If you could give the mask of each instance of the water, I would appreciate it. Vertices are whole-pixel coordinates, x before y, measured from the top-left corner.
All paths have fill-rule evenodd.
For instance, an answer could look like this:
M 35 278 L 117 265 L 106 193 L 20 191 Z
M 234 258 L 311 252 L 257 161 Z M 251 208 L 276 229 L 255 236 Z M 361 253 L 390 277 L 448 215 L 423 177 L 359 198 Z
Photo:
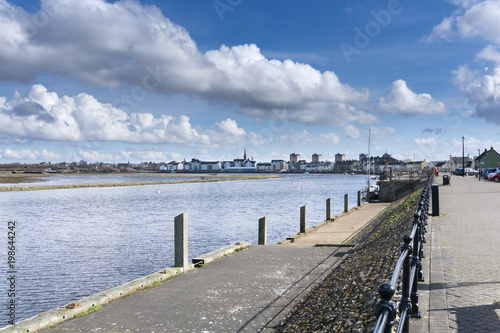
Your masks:
M 0 327 L 7 325 L 8 286 L 7 275 L 8 221 L 16 221 L 16 322 L 87 296 L 163 269 L 173 265 L 173 218 L 184 212 L 188 212 L 189 259 L 238 241 L 247 241 L 258 244 L 258 219 L 267 215 L 267 243 L 273 244 L 299 231 L 300 207 L 307 204 L 307 227 L 324 220 L 326 198 L 332 198 L 332 215 L 343 211 L 344 193 L 350 193 L 350 207 L 356 206 L 356 192 L 365 186 L 365 177 L 360 175 L 286 175 L 280 179 L 136 186 L 113 188 L 88 188 L 19 192 L 0 192 L 0 219 L 4 235 L 1 247 L 0 282 Z
M 167 174 L 136 174 L 130 175 L 126 174 L 98 175 L 64 175 L 40 176 L 32 177 L 36 182 L 18 183 L 12 184 L 0 183 L 0 186 L 28 186 L 45 185 L 64 185 L 87 184 L 107 183 L 124 182 L 149 182 L 172 181 L 199 180 L 203 178 L 214 179 L 229 178 L 241 176 L 236 174 L 226 174 L 226 177 L 214 175 L 207 176 L 183 174 L 174 174 L 176 175 L 165 173 Z

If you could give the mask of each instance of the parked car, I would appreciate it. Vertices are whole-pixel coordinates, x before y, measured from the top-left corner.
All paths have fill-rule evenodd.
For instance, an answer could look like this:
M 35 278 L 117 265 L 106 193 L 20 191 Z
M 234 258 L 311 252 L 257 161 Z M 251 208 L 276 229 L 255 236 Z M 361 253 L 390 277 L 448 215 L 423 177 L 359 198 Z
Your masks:
M 472 168 L 465 168 L 465 175 L 472 176 L 479 174 L 477 173 L 479 172 Z
M 484 179 L 488 179 L 489 175 L 489 174 L 494 173 L 500 169 L 498 168 L 488 168 L 490 169 L 485 169 L 483 173 L 483 177 Z
M 497 172 L 490 173 L 488 177 L 489 182 L 490 181 L 499 182 L 500 180 L 500 171 L 495 171 Z

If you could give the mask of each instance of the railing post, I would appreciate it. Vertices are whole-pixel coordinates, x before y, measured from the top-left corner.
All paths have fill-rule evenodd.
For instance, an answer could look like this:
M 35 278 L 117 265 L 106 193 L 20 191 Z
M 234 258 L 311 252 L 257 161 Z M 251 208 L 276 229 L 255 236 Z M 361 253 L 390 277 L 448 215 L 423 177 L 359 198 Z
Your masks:
M 399 307 L 400 317 L 403 317 L 403 311 L 406 315 L 404 319 L 403 332 L 408 333 L 409 331 L 409 319 L 412 309 L 410 294 L 410 290 L 412 286 L 410 286 L 411 272 L 411 253 L 412 249 L 410 243 L 412 240 L 410 235 L 406 234 L 403 237 L 404 244 L 401 248 L 402 253 L 403 252 L 407 251 L 407 254 L 404 260 L 403 265 L 402 288 L 402 295 Z M 403 318 L 400 319 L 403 320 Z
M 358 191 L 357 194 L 357 205 L 358 207 L 361 206 L 361 191 Z
M 382 283 L 378 288 L 379 295 L 381 299 L 376 303 L 375 308 L 376 316 L 379 317 L 384 311 L 388 311 L 388 318 L 384 333 L 391 333 L 394 325 L 394 321 L 396 317 L 397 312 L 396 311 L 396 305 L 392 298 L 395 292 L 395 288 L 389 283 Z
M 345 194 L 344 197 L 344 211 L 346 214 L 349 210 L 348 201 L 349 200 L 348 198 L 348 194 Z
M 328 198 L 326 201 L 326 220 L 329 221 L 331 220 L 331 198 Z
M 187 213 L 183 213 L 175 217 L 174 224 L 174 266 L 183 268 L 185 271 L 188 267 L 188 242 L 187 217 Z
M 305 205 L 300 208 L 300 233 L 305 233 L 306 231 L 306 205 Z
M 258 245 L 266 245 L 267 243 L 267 217 L 264 217 L 259 219 L 259 228 L 258 241 Z

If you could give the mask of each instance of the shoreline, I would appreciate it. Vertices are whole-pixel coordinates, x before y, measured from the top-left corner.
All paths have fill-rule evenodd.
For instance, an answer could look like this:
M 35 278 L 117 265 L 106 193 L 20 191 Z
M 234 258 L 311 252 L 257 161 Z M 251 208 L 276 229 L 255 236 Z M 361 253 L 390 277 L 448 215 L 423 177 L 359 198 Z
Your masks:
M 216 175 L 223 179 L 207 179 L 203 177 L 209 177 L 213 178 L 214 176 L 200 174 L 194 177 L 200 177 L 200 179 L 184 180 L 154 181 L 128 182 L 109 182 L 103 183 L 81 184 L 51 185 L 26 185 L 4 186 L 0 186 L 0 192 L 30 191 L 43 190 L 52 190 L 63 189 L 82 188 L 105 187 L 139 186 L 148 185 L 163 185 L 170 184 L 193 183 L 219 182 L 228 181 L 262 179 L 281 178 L 278 176 L 242 176 Z M 29 176 L 27 177 L 34 178 L 38 176 Z M 162 176 L 166 178 L 171 176 Z M 127 175 L 118 175 L 121 176 L 129 176 Z

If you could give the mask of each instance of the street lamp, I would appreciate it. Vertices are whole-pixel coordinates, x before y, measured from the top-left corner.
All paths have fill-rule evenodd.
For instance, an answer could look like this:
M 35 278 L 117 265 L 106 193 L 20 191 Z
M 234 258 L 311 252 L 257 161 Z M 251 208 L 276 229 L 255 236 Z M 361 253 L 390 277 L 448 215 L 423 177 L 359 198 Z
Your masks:
M 463 177 L 465 177 L 465 164 L 464 149 L 464 136 L 462 136 L 462 160 L 463 164 L 462 162 L 463 168 Z

